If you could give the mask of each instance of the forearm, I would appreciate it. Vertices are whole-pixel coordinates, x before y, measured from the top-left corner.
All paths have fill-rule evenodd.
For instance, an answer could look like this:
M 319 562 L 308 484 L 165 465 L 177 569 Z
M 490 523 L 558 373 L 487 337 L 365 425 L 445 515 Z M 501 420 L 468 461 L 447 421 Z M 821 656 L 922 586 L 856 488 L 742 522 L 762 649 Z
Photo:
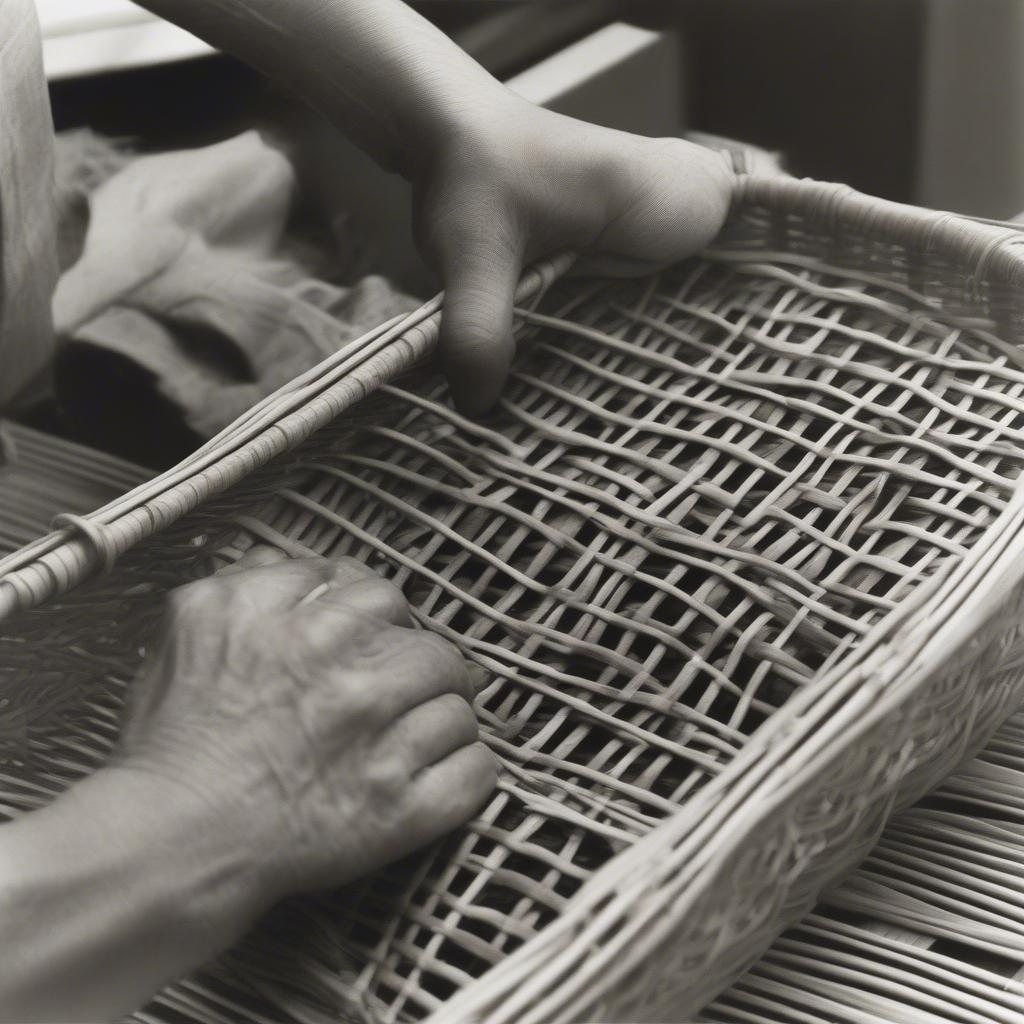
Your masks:
M 244 845 L 200 813 L 198 801 L 181 799 L 148 776 L 107 768 L 80 783 L 51 805 L 0 827 L 0 946 L 4 951 L 4 969 L 0 973 L 0 1021 L 109 1020 L 136 1008 L 157 990 L 223 950 L 247 929 L 261 909 Z
M 242 59 L 285 84 L 326 114 L 385 166 L 410 175 L 424 158 L 469 119 L 478 120 L 504 93 L 499 83 L 430 23 L 398 0 L 138 0 L 141 5 Z

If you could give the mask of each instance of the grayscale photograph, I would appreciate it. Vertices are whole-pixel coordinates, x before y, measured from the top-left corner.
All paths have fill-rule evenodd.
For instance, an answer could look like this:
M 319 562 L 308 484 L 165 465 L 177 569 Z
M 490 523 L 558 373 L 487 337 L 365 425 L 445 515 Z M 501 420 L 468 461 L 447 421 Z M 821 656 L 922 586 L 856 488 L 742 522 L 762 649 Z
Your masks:
M 1024 0 L 0 0 L 0 1024 L 1024 1024 Z

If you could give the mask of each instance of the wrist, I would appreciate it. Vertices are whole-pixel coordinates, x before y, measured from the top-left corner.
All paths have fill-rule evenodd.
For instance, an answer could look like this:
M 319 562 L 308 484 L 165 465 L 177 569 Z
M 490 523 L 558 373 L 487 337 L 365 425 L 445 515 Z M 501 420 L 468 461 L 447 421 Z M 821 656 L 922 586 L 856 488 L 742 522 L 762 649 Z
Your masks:
M 204 933 L 221 932 L 226 943 L 249 928 L 279 895 L 266 884 L 269 875 L 262 861 L 263 851 L 250 832 L 241 806 L 219 807 L 199 789 L 146 766 L 136 759 L 112 762 L 85 781 L 96 789 L 95 801 L 111 810 L 123 831 L 121 855 L 133 863 L 144 861 L 163 874 L 163 894 L 182 928 Z
M 526 102 L 478 68 L 483 79 L 452 90 L 448 88 L 429 98 L 426 109 L 407 116 L 408 127 L 402 134 L 404 142 L 400 158 L 399 172 L 411 181 L 428 173 L 451 153 L 465 147 L 486 147 L 491 137 L 499 137 L 510 120 L 522 115 Z
M 454 168 L 472 168 L 476 178 L 491 174 L 499 177 L 508 170 L 510 155 L 515 152 L 516 140 L 523 137 L 536 123 L 537 117 L 548 113 L 520 97 L 492 79 L 492 86 L 479 88 L 471 95 L 460 95 L 459 100 L 438 105 L 431 115 L 420 117 L 418 133 L 410 133 L 398 167 L 400 173 L 417 187 L 429 185 L 432 179 L 447 174 Z
M 143 774 L 114 765 L 81 781 L 51 804 L 0 827 L 0 899 L 8 959 L 0 976 L 0 1011 L 6 1020 L 109 1019 L 135 1008 L 164 985 L 196 968 L 239 938 L 263 908 L 247 853 L 223 837 L 221 823 L 202 813 L 180 793 Z
M 457 73 L 448 67 L 443 75 L 424 75 L 413 92 L 396 98 L 388 105 L 376 129 L 378 145 L 364 146 L 384 169 L 396 173 L 413 183 L 423 180 L 451 151 L 468 142 L 485 139 L 492 133 L 497 131 L 513 110 L 526 103 L 480 67 L 472 63 Z M 340 111 L 334 119 L 342 128 L 346 128 L 344 115 Z

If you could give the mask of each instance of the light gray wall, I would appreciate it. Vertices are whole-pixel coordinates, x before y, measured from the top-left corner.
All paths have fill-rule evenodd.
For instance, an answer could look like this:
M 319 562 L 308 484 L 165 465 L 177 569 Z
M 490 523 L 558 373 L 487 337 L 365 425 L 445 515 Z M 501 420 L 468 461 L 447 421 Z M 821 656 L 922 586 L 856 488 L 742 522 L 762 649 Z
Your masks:
M 916 201 L 923 205 L 995 218 L 1008 218 L 1024 210 L 1024 0 L 929 0 L 926 12 L 922 74 L 921 123 Z

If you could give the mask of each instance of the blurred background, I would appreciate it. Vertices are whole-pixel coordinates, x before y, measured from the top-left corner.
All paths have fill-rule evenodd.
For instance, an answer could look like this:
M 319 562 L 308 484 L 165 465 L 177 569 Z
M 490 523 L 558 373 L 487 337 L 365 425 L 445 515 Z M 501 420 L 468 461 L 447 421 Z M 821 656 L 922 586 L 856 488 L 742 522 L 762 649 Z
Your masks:
M 448 31 L 497 75 L 512 76 L 606 24 L 623 21 L 672 35 L 679 61 L 674 78 L 635 83 L 635 106 L 661 106 L 687 126 L 740 138 L 783 152 L 793 173 L 848 182 L 859 189 L 893 199 L 993 217 L 1007 217 L 1024 208 L 1024 5 L 1018 0 L 570 0 L 538 2 L 428 0 L 413 5 Z M 46 35 L 47 61 L 58 128 L 87 123 L 106 132 L 146 137 L 155 145 L 214 137 L 256 111 L 266 88 L 244 69 L 124 0 L 37 0 Z M 589 53 L 593 73 L 608 54 Z M 576 58 L 578 73 L 587 74 L 582 54 Z M 598 119 L 610 117 L 599 106 L 590 112 Z
M 790 174 L 845 182 L 862 191 L 904 202 L 1004 220 L 1024 210 L 1024 0 L 418 0 L 415 5 L 501 80 L 536 103 L 592 121 L 655 137 L 699 131 L 737 139 L 778 153 Z M 82 196 L 117 171 L 127 156 L 219 143 L 253 127 L 288 155 L 298 177 L 293 213 L 282 241 L 305 269 L 309 252 L 319 253 L 312 276 L 363 304 L 348 320 L 354 336 L 392 313 L 435 292 L 440 282 L 417 254 L 410 229 L 411 199 L 407 183 L 380 170 L 320 116 L 253 71 L 125 0 L 36 0 L 44 35 L 44 57 L 55 125 L 72 143 L 57 150 L 72 191 L 61 270 L 74 264 L 89 216 Z M 228 422 L 235 413 L 221 398 L 265 393 L 271 384 L 255 381 L 235 339 L 216 326 L 134 320 L 115 309 L 102 323 L 61 342 L 56 363 L 56 396 L 23 416 L 30 424 L 156 468 L 178 461 L 215 430 L 211 409 Z M 213 396 L 201 407 L 196 381 Z M 377 297 L 368 312 L 360 287 Z

